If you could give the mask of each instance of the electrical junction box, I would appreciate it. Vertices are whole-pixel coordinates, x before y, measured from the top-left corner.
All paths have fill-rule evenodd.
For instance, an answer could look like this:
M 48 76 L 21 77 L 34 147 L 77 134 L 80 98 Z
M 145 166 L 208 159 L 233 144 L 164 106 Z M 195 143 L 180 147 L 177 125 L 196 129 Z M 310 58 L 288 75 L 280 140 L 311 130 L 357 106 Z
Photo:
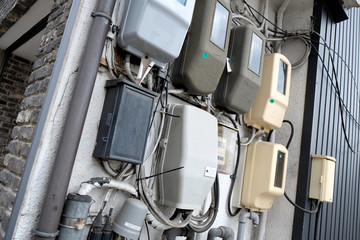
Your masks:
M 228 3 L 224 0 L 197 0 L 195 6 L 193 18 L 190 31 L 185 41 L 183 48 L 179 57 L 175 60 L 172 75 L 174 85 L 177 86 L 185 87 L 189 94 L 198 95 L 206 95 L 215 91 L 226 63 L 231 22 L 231 12 Z
M 276 129 L 281 127 L 288 104 L 289 100 L 291 73 L 291 65 L 287 58 L 283 55 L 278 53 L 265 55 L 263 69 L 261 87 L 249 112 L 244 115 L 244 122 L 248 125 L 250 125 L 258 129 L 262 129 L 268 132 L 273 129 Z
M 195 0 L 170 0 L 166 1 L 162 0 L 125 0 L 125 11 L 118 35 L 117 44 L 127 51 L 141 58 L 147 55 L 157 66 L 161 67 L 178 57 L 191 21 L 195 2 Z
M 232 71 L 228 72 L 227 67 L 223 72 L 221 79 L 213 96 L 213 101 L 216 106 L 238 114 L 242 114 L 247 113 L 250 109 L 260 88 L 261 82 L 261 77 L 265 48 L 265 38 L 260 31 L 251 25 L 244 25 L 236 27 L 231 30 L 229 45 L 229 53 L 228 51 L 229 63 Z
M 117 160 L 137 164 L 142 164 L 147 142 L 148 131 L 152 114 L 154 99 L 158 94 L 124 79 L 117 79 L 115 80 L 110 80 L 106 82 L 107 93 L 106 94 L 100 122 L 98 132 L 95 149 L 93 155 L 104 159 Z
M 181 209 L 200 209 L 209 192 L 215 180 L 217 168 L 218 147 L 217 134 L 217 120 L 214 116 L 203 110 L 189 105 L 171 105 L 169 109 L 169 113 L 165 130 L 165 135 L 160 145 L 162 148 L 158 173 L 178 169 L 174 171 L 162 174 L 158 177 L 159 181 L 159 202 L 168 206 Z
M 286 148 L 282 145 L 269 142 L 257 141 L 258 142 L 253 142 L 248 145 L 242 190 L 241 199 L 241 204 L 246 208 L 256 211 L 262 211 L 271 208 L 274 200 L 278 197 L 284 195 L 285 186 L 288 152 Z
M 312 164 L 311 173 L 310 186 L 309 197 L 311 198 L 320 200 L 322 202 L 333 202 L 333 190 L 334 186 L 335 168 L 336 159 L 332 157 L 328 156 L 320 155 L 312 155 Z
M 228 174 L 233 174 L 235 162 L 236 162 L 237 148 L 237 135 L 239 130 L 236 129 L 219 122 L 218 125 L 218 168 L 217 168 L 219 173 Z

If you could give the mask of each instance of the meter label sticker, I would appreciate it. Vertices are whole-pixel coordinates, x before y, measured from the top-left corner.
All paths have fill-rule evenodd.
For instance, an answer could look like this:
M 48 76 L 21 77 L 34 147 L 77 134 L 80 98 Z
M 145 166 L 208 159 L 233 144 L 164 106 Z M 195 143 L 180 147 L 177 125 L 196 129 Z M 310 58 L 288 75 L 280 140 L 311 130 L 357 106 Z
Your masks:
M 206 166 L 204 175 L 207 177 L 215 178 L 216 176 L 217 169 L 212 167 L 207 167 Z
M 124 225 L 129 228 L 134 230 L 139 231 L 141 230 L 141 227 L 138 226 L 130 223 L 129 222 L 125 222 L 125 224 Z

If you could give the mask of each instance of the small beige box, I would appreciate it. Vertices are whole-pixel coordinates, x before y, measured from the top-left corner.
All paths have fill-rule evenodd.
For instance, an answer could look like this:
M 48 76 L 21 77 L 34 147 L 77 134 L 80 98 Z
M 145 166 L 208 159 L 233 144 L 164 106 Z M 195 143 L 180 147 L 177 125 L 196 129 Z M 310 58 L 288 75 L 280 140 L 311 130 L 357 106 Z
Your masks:
M 318 199 L 322 202 L 333 202 L 333 191 L 334 185 L 335 167 L 336 159 L 332 157 L 324 155 L 312 155 L 312 162 L 311 175 L 310 184 L 309 197 L 314 199 Z

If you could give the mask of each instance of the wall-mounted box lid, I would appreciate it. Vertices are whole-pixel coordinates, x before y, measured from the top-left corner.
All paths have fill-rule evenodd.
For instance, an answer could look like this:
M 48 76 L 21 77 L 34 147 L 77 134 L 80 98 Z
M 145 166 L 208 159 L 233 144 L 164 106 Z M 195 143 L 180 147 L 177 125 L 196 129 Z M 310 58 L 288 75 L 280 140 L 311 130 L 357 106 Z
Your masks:
M 152 115 L 154 99 L 158 94 L 124 79 L 115 79 L 106 82 L 107 93 L 105 99 L 98 132 L 95 149 L 93 155 L 105 159 L 109 159 L 139 164 L 143 162 L 144 155 L 146 147 L 148 132 L 150 121 Z
M 335 169 L 336 159 L 332 157 L 324 155 L 312 155 L 312 163 L 310 183 L 309 196 L 310 198 L 317 199 L 323 202 L 333 202 L 333 191 L 334 185 Z
M 127 51 L 139 57 L 148 56 L 156 65 L 161 67 L 178 57 L 191 21 L 195 2 L 195 0 L 174 0 L 170 1 L 158 0 L 124 0 L 125 4 L 125 11 L 120 28 L 117 41 L 118 45 L 122 47 Z
M 229 45 L 228 57 L 231 59 L 229 63 L 232 70 L 229 74 L 226 67 L 224 70 L 221 79 L 213 95 L 213 101 L 216 106 L 239 114 L 243 114 L 249 111 L 260 88 L 261 82 L 261 75 L 263 66 L 263 62 L 265 50 L 265 38 L 261 32 L 251 25 L 235 26 L 231 31 Z

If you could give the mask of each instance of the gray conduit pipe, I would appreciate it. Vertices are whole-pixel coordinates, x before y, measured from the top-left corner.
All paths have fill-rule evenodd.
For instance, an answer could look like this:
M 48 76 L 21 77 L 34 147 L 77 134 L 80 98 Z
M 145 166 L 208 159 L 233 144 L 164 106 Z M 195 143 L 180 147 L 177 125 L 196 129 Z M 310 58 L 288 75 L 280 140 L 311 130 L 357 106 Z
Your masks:
M 221 239 L 228 240 L 234 240 L 234 231 L 230 228 L 225 226 L 221 226 L 217 228 L 214 228 L 210 229 L 208 233 L 207 240 L 215 240 L 216 237 L 223 238 Z
M 64 203 L 76 155 L 88 109 L 92 93 L 96 78 L 100 60 L 108 30 L 110 26 L 110 21 L 106 16 L 111 17 L 114 8 L 115 0 L 99 0 L 94 15 L 94 19 L 82 59 L 68 112 L 57 153 L 48 186 L 40 216 L 37 230 L 34 231 L 34 240 L 54 240 L 56 237 Z
M 248 212 L 244 212 L 240 214 L 238 227 L 237 240 L 241 240 L 244 239 L 245 226 L 247 219 L 248 219 L 252 220 L 254 227 L 258 227 L 257 226 L 259 223 L 259 218 L 258 214 L 257 214 L 252 211 Z
M 176 240 L 176 237 L 179 236 L 186 236 L 186 239 L 189 240 L 194 240 L 195 238 L 195 233 L 192 231 L 186 228 L 172 228 L 164 231 L 162 236 L 162 240 Z

